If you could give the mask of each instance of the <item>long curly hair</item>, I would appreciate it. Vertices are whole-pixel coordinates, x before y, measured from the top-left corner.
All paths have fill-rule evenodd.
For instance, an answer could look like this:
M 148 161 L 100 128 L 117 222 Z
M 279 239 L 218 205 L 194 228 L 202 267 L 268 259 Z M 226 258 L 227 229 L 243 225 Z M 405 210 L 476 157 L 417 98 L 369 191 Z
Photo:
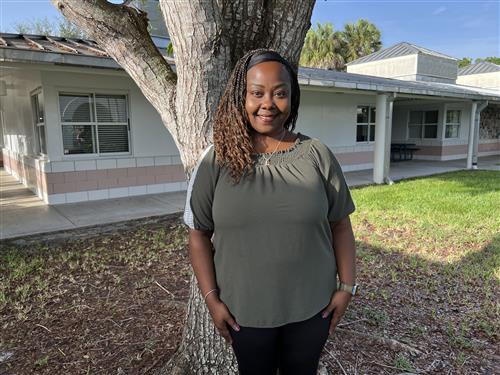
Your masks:
M 213 132 L 214 146 L 217 163 L 228 168 L 234 184 L 237 184 L 246 173 L 252 173 L 254 169 L 254 162 L 251 156 L 256 154 L 251 137 L 252 128 L 245 109 L 245 105 L 248 64 L 253 56 L 269 52 L 278 53 L 271 49 L 262 48 L 247 52 L 244 56 L 239 59 L 232 72 L 223 95 L 220 100 L 214 118 Z M 291 83 L 291 113 L 283 126 L 286 130 L 294 131 L 300 102 L 300 89 L 296 71 L 287 60 L 283 59 L 284 65 L 289 74 Z

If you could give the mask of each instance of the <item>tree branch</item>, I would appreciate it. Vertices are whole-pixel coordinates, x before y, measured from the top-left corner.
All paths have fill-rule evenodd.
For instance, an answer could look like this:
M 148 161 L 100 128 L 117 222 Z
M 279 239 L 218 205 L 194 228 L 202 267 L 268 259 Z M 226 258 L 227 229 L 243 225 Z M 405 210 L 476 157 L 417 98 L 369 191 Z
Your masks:
M 146 13 L 125 5 L 126 1 L 122 4 L 112 4 L 105 0 L 82 0 L 78 1 L 66 0 L 51 0 L 55 7 L 68 19 L 79 27 L 114 59 L 122 66 L 135 82 L 148 100 L 164 117 L 164 123 L 169 126 L 175 126 L 176 118 L 175 102 L 176 92 L 176 75 L 155 46 L 147 29 L 148 21 Z

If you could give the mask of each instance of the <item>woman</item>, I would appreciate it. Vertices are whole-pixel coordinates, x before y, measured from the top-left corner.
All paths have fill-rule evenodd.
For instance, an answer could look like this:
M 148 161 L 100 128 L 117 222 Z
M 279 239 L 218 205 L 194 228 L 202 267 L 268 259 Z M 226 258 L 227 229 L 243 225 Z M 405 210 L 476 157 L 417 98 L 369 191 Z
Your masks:
M 189 185 L 184 219 L 189 228 L 189 255 L 199 286 L 215 325 L 220 333 L 232 345 L 241 375 L 275 375 L 278 367 L 281 375 L 316 375 L 321 352 L 326 340 L 344 313 L 355 290 L 355 246 L 349 215 L 356 209 L 337 160 L 328 148 L 317 139 L 293 132 L 297 118 L 300 99 L 300 91 L 296 73 L 289 63 L 275 51 L 260 49 L 246 53 L 236 64 L 216 113 L 214 123 L 214 143 L 205 150 L 193 172 Z M 337 286 L 337 271 L 341 284 Z

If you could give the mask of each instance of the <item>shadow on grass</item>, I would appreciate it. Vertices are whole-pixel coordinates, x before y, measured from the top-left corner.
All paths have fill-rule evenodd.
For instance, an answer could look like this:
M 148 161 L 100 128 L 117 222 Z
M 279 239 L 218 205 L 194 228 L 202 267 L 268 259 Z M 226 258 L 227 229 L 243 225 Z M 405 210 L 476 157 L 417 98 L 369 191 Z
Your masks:
M 373 246 L 364 242 L 357 242 L 358 255 L 357 262 L 360 293 L 352 302 L 340 326 L 347 323 L 348 327 L 341 330 L 329 342 L 331 346 L 342 358 L 343 367 L 351 369 L 346 373 L 392 373 L 385 366 L 392 366 L 401 371 L 432 373 L 470 374 L 482 367 L 482 373 L 493 373 L 498 359 L 496 345 L 500 332 L 496 323 L 499 318 L 496 303 L 500 297 L 497 271 L 500 266 L 500 234 L 496 236 L 478 251 L 471 252 L 455 262 L 449 263 L 434 262 L 417 255 L 406 254 L 397 249 Z M 334 362 L 330 362 L 333 373 L 341 373 L 341 368 Z M 420 353 L 416 354 L 407 348 L 417 349 Z M 361 356 L 364 365 L 358 365 Z M 363 353 L 359 357 L 351 353 Z

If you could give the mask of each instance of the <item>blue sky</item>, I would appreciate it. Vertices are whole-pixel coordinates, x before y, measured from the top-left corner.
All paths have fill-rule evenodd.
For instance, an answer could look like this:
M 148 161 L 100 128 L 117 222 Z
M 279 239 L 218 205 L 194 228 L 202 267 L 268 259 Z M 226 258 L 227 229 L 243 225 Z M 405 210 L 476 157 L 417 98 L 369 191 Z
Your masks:
M 315 7 L 311 21 L 312 24 L 330 22 L 334 25 L 335 29 L 342 29 L 345 22 L 354 22 L 360 18 L 366 18 L 381 30 L 383 46 L 388 47 L 400 42 L 405 41 L 458 58 L 466 56 L 474 58 L 492 56 L 500 56 L 500 0 L 458 0 L 454 1 L 408 0 L 334 0 L 326 1 L 318 0 Z M 37 17 L 57 17 L 58 13 L 48 0 L 0 0 L 0 31 L 13 32 L 15 24 L 25 22 Z

